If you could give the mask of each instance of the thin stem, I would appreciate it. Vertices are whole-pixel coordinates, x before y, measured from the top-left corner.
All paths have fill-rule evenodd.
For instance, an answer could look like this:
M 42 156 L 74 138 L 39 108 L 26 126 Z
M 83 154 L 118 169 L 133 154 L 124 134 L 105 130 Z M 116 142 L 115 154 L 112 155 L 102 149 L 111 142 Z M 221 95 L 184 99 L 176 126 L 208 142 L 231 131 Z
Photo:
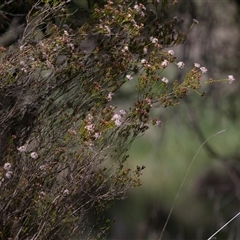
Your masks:
M 225 227 L 232 221 L 237 217 L 240 215 L 240 212 L 239 212 L 225 224 L 218 230 L 212 235 L 206 240 L 209 240 L 213 238 L 213 237 Z
M 163 229 L 159 238 L 159 240 L 161 240 L 164 232 L 166 228 L 173 211 L 174 208 L 177 200 L 179 196 L 184 184 L 189 173 L 194 162 L 195 162 L 196 158 L 198 155 L 203 146 L 212 138 L 226 131 L 224 129 L 212 135 L 205 140 L 198 149 L 191 162 L 181 183 L 181 184 L 176 195 L 173 203 L 169 213 L 166 221 L 164 225 Z

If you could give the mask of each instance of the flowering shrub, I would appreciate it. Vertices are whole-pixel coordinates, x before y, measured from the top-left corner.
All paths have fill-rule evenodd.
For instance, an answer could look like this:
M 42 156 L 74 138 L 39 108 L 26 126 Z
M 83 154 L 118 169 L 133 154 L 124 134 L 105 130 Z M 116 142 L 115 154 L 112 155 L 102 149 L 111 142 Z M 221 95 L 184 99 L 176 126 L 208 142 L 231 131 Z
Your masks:
M 124 198 L 126 192 L 129 188 L 141 185 L 140 177 L 144 166 L 138 166 L 134 169 L 130 169 L 126 166 L 127 152 L 135 138 L 146 131 L 150 124 L 161 126 L 160 119 L 152 118 L 150 114 L 152 108 L 161 106 L 165 107 L 179 104 L 180 100 L 192 89 L 196 92 L 203 84 L 214 82 L 212 79 L 202 84 L 201 76 L 208 70 L 196 63 L 182 81 L 171 79 L 164 75 L 166 67 L 173 64 L 180 70 L 185 67 L 183 62 L 178 62 L 174 52 L 170 47 L 183 43 L 187 35 L 178 31 L 178 25 L 183 23 L 178 18 L 166 19 L 164 13 L 175 3 L 170 1 L 155 1 L 149 6 L 148 1 L 142 1 L 134 4 L 130 1 L 113 2 L 109 0 L 103 8 L 96 7 L 89 21 L 77 30 L 67 26 L 60 28 L 54 24 L 48 37 L 32 41 L 39 25 L 39 16 L 48 16 L 53 13 L 59 14 L 63 6 L 40 8 L 38 14 L 29 15 L 29 21 L 34 23 L 21 40 L 19 45 L 7 49 L 1 48 L 0 77 L 1 120 L 0 153 L 1 158 L 0 175 L 0 227 L 0 238 L 5 239 L 67 239 L 78 234 L 87 238 L 104 236 L 108 228 L 108 220 L 104 218 L 104 213 L 114 200 Z M 115 94 L 127 81 L 137 80 L 136 87 L 138 101 L 130 103 L 130 108 L 118 110 L 112 103 Z M 228 79 L 231 84 L 235 79 L 231 74 Z

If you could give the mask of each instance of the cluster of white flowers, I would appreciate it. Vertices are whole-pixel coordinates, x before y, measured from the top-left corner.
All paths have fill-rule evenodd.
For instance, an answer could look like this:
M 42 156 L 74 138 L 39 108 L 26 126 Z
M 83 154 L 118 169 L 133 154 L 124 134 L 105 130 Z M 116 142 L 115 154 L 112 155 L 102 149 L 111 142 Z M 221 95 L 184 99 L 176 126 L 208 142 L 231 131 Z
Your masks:
M 122 116 L 126 115 L 127 111 L 126 113 L 126 110 L 123 109 L 119 111 Z
M 36 159 L 39 157 L 39 156 L 37 152 L 31 152 L 30 154 L 31 158 Z
M 207 68 L 203 67 L 200 67 L 200 71 L 201 69 L 202 73 L 206 73 L 208 71 Z
M 168 54 L 174 56 L 175 54 L 176 53 L 172 50 L 168 50 Z
M 26 148 L 27 149 L 25 145 L 19 147 L 17 147 L 17 150 L 21 153 L 26 152 Z M 36 152 L 31 152 L 30 155 L 31 158 L 36 159 L 39 157 L 38 153 Z
M 94 132 L 94 124 L 89 123 L 89 124 L 85 126 L 85 129 L 90 132 Z
M 143 54 L 146 55 L 147 55 L 148 51 L 148 49 L 149 48 L 145 47 L 143 49 Z
M 194 65 L 195 67 L 200 69 L 202 73 L 206 73 L 208 71 L 206 67 L 201 67 L 199 63 L 194 63 Z
M 101 137 L 101 133 L 99 132 L 95 132 L 94 135 L 95 139 L 99 139 Z
M 46 195 L 46 193 L 42 191 L 41 191 L 39 195 L 40 200 L 41 199 L 44 199 Z
M 111 101 L 114 94 L 115 93 L 110 92 L 108 95 L 108 98 L 107 96 L 109 103 Z
M 26 150 L 26 146 L 23 145 L 23 146 L 18 147 L 17 150 L 22 153 L 23 152 L 27 151 Z
M 167 67 L 169 65 L 169 61 L 165 59 L 162 63 L 161 66 L 163 67 Z
M 145 100 L 150 107 L 152 107 L 152 100 L 149 98 L 145 98 Z
M 178 62 L 177 64 L 178 68 L 183 69 L 185 65 L 185 63 L 181 61 L 182 62 Z
M 162 82 L 163 82 L 167 84 L 169 82 L 168 78 L 164 77 L 162 78 Z
M 66 196 L 70 194 L 69 190 L 67 189 L 66 188 L 63 192 L 63 196 Z
M 129 47 L 126 45 L 125 45 L 122 50 L 122 52 L 128 52 L 129 51 Z
M 200 23 L 199 22 L 198 20 L 194 19 L 193 18 L 193 22 L 196 24 Z
M 153 44 L 157 44 L 158 43 L 158 39 L 154 37 L 153 38 L 151 35 L 150 40 Z
M 139 4 L 136 3 L 134 6 L 134 9 L 143 16 L 145 16 L 144 12 L 142 11 L 147 9 L 146 8 L 143 4 L 139 3 L 141 4 Z
M 194 65 L 196 68 L 200 68 L 200 64 L 199 63 L 195 63 Z
M 121 126 L 122 122 L 122 116 L 119 114 L 114 114 L 112 118 L 110 119 L 114 121 L 116 126 Z
M 127 76 L 126 74 L 126 78 L 131 81 L 133 78 L 129 73 Z
M 156 126 L 161 127 L 162 123 L 160 120 L 157 120 L 156 122 Z
M 127 112 L 124 110 L 120 110 L 119 112 L 120 114 L 115 113 L 111 119 L 112 120 L 113 120 L 116 126 L 118 126 L 122 125 L 122 118 L 125 114 L 126 115 Z
M 11 170 L 12 167 L 10 163 L 8 162 L 5 163 L 3 168 L 4 168 L 5 171 L 6 169 L 6 175 L 5 173 L 6 178 L 10 179 L 12 177 L 13 173 Z
M 230 84 L 234 83 L 232 82 L 235 81 L 235 79 L 233 75 L 229 75 L 228 78 L 229 84 Z

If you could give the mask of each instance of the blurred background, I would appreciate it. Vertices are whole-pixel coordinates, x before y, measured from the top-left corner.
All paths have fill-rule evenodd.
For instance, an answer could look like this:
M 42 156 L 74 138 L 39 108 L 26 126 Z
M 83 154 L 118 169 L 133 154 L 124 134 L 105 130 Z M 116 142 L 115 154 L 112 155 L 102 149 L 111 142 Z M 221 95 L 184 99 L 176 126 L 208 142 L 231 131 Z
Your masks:
M 177 6 L 173 8 L 168 17 L 184 18 L 186 31 L 191 25 L 194 18 L 199 22 L 190 32 L 185 44 L 174 49 L 178 61 L 183 61 L 185 65 L 184 71 L 177 71 L 176 68 L 169 70 L 167 74 L 170 80 L 182 79 L 186 71 L 192 68 L 194 63 L 198 63 L 207 68 L 206 78 L 221 79 L 228 78 L 228 75 L 232 75 L 237 79 L 233 84 L 223 83 L 208 85 L 202 90 L 206 93 L 206 97 L 201 97 L 192 92 L 176 107 L 156 109 L 154 113 L 162 122 L 162 128 L 153 127 L 146 134 L 137 140 L 131 148 L 129 161 L 131 168 L 141 164 L 146 166 L 142 178 L 142 186 L 130 191 L 127 198 L 123 201 L 116 202 L 109 213 L 109 217 L 114 220 L 108 239 L 131 239 L 135 240 L 146 239 L 151 240 L 160 239 L 160 235 L 177 193 L 189 166 L 201 144 L 210 136 L 222 130 L 226 131 L 210 139 L 201 149 L 194 162 L 176 202 L 171 216 L 162 238 L 178 240 L 189 239 L 207 239 L 224 224 L 239 212 L 240 200 L 240 102 L 239 98 L 240 78 L 240 31 L 240 2 L 236 0 L 216 1 L 211 0 L 201 1 L 178 1 Z M 215 239 L 240 239 L 240 217 L 238 217 L 220 232 Z M 127 105 L 129 98 L 134 97 L 130 85 L 135 85 L 133 81 L 124 87 L 119 95 L 116 103 L 123 107 Z

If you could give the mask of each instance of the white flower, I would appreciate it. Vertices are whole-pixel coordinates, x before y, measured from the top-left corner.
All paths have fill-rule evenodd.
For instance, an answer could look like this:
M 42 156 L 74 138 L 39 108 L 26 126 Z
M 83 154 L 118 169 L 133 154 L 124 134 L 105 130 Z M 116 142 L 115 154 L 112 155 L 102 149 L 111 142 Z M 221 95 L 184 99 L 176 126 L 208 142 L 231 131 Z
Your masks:
M 44 197 L 45 199 L 46 193 L 42 191 L 41 191 L 39 195 L 39 198 L 43 199 Z
M 146 55 L 148 52 L 148 48 L 146 47 L 144 47 L 143 50 L 144 55 Z
M 129 49 L 127 45 L 125 46 L 124 47 L 125 52 L 126 51 L 130 50 Z
M 134 7 L 135 10 L 139 12 L 140 10 L 141 12 L 141 9 L 139 5 L 137 3 Z
M 113 94 L 114 95 L 111 91 L 108 95 L 108 101 L 111 101 L 112 99 Z
M 146 59 L 142 59 L 141 62 L 142 64 L 146 64 L 147 62 L 147 60 Z
M 193 18 L 193 22 L 196 24 L 200 23 L 199 22 L 198 20 L 194 19 Z
M 161 65 L 163 67 L 167 67 L 169 63 L 169 61 L 168 60 L 164 60 Z
M 121 115 L 119 114 L 114 114 L 114 116 L 110 119 L 114 121 L 117 126 L 120 126 L 122 124 L 121 119 Z
M 148 104 L 148 105 L 152 107 L 152 100 L 148 98 L 145 99 L 145 100 Z
M 201 67 L 200 70 L 203 72 L 201 73 L 206 73 L 208 71 L 205 67 Z
M 150 41 L 154 44 L 158 43 L 158 39 L 151 36 L 150 39 Z
M 47 165 L 45 164 L 43 165 L 42 165 L 38 168 L 41 170 L 45 170 L 47 167 Z
M 164 77 L 162 78 L 162 82 L 163 82 L 167 84 L 169 82 L 168 78 Z
M 11 169 L 11 165 L 8 161 L 7 163 L 5 163 L 3 168 L 8 171 Z
M 160 120 L 157 120 L 156 122 L 156 126 L 161 127 L 162 123 Z
M 20 152 L 25 152 L 26 150 L 26 146 L 21 146 L 16 149 Z
M 31 158 L 36 159 L 38 158 L 38 153 L 36 152 L 31 152 L 30 154 Z
M 65 30 L 64 29 L 64 34 L 67 36 L 69 36 L 69 33 Z
M 235 81 L 235 79 L 233 75 L 229 75 L 228 77 L 229 83 L 230 84 L 234 83 L 232 82 Z
M 177 64 L 178 68 L 183 69 L 185 65 L 184 62 L 178 62 Z
M 87 118 L 90 122 L 93 118 L 94 117 L 90 114 L 89 115 L 88 113 Z
M 129 74 L 127 76 L 126 74 L 126 78 L 129 80 L 132 80 L 134 78 Z
M 97 132 L 94 134 L 95 139 L 99 139 L 101 137 L 101 133 Z
M 88 124 L 90 125 L 86 125 L 85 128 L 86 129 L 90 132 L 93 132 L 94 130 L 94 125 L 92 124 Z
M 168 53 L 168 54 L 173 56 L 174 54 L 175 56 L 175 52 L 173 50 L 169 50 Z
M 199 63 L 195 63 L 194 65 L 196 68 L 200 68 L 200 64 Z
M 126 113 L 126 111 L 122 109 L 122 110 L 119 111 L 121 115 L 125 115 Z
M 65 196 L 69 195 L 69 193 L 70 193 L 68 189 L 65 189 L 63 192 L 64 197 Z
M 9 171 L 5 174 L 6 178 L 10 179 L 12 177 L 13 173 L 12 171 Z

